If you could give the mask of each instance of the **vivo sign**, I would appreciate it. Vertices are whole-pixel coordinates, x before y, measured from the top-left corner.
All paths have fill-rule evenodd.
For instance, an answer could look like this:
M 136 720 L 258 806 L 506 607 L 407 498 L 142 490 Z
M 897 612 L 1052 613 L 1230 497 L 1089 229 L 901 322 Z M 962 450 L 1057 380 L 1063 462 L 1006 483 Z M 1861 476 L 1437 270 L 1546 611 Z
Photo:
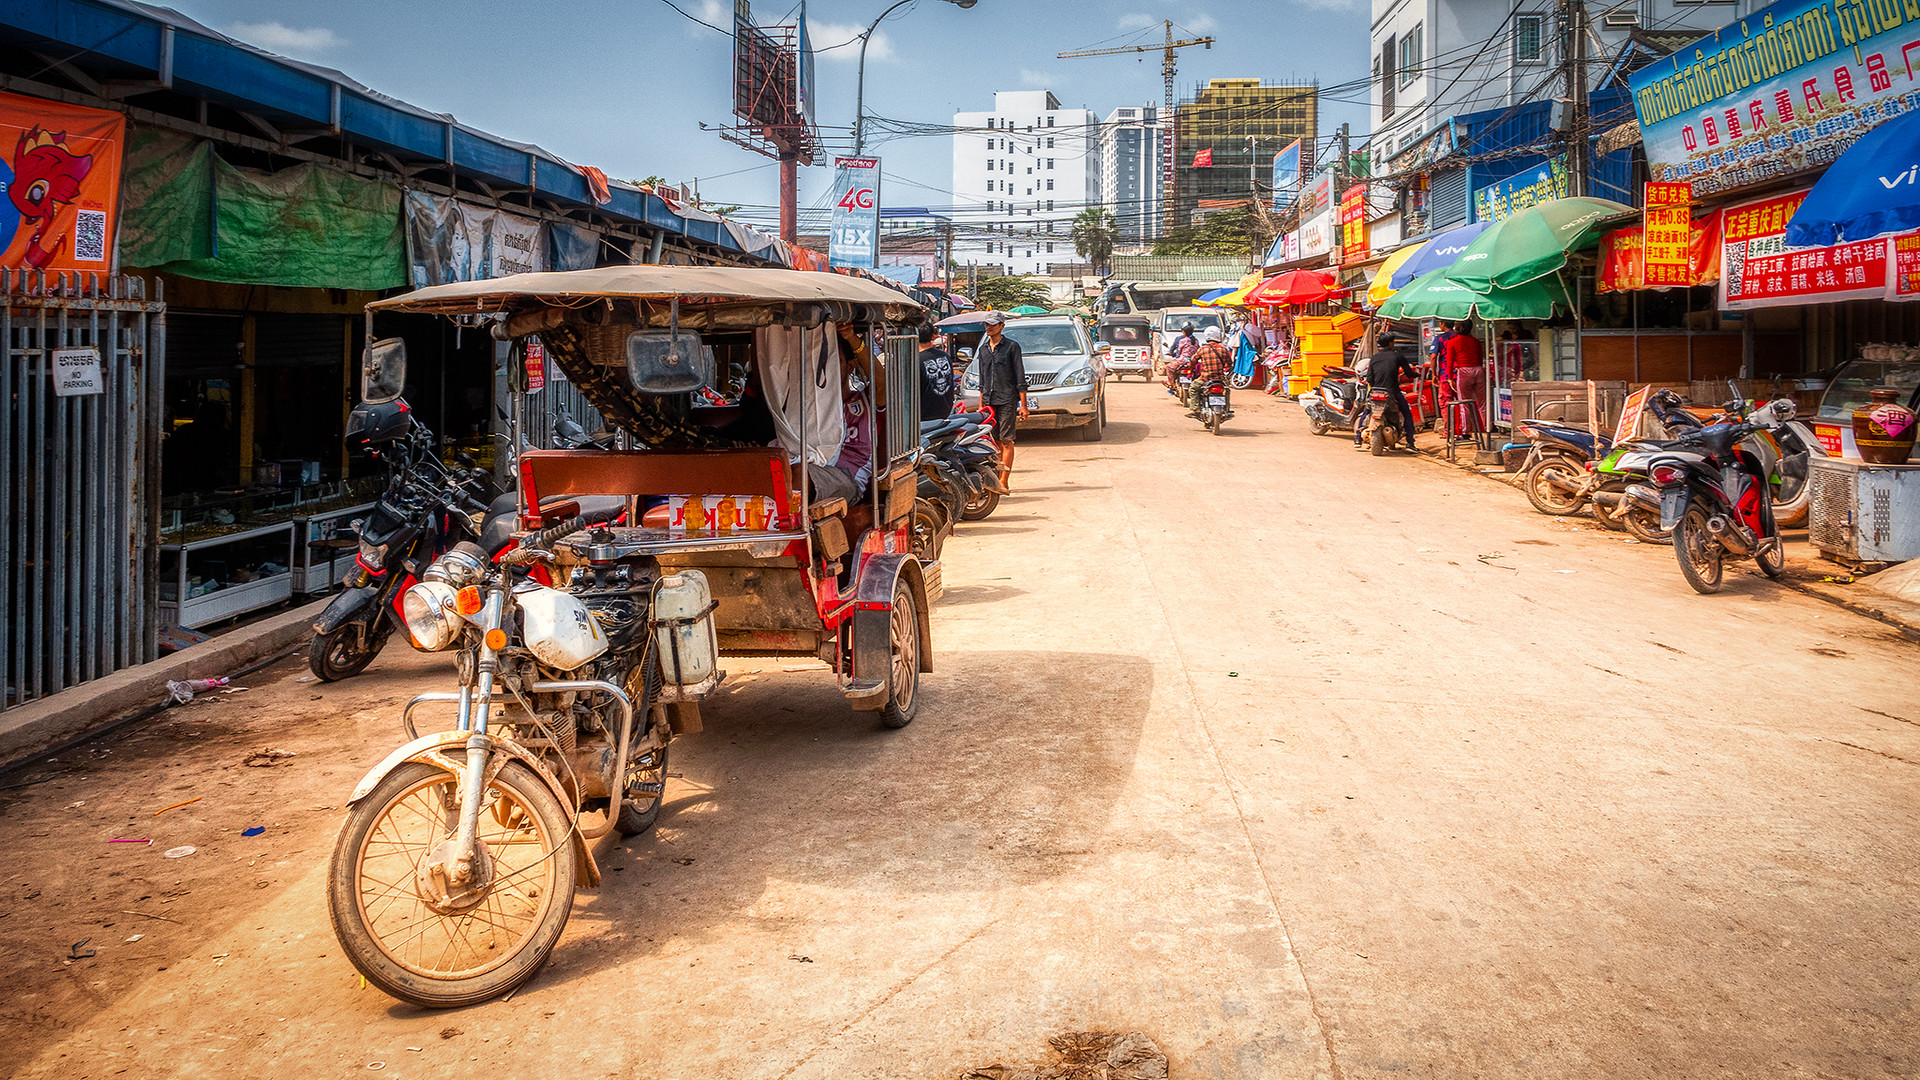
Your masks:
M 877 264 L 879 231 L 880 163 L 878 158 L 835 158 L 834 208 L 829 247 L 829 263 L 835 267 L 872 268 Z

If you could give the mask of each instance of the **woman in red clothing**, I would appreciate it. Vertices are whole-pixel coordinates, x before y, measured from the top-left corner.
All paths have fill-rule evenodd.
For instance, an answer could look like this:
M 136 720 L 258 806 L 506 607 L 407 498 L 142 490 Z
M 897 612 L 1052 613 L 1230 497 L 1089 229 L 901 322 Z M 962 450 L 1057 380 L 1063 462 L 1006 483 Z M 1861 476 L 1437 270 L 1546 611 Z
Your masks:
M 1456 399 L 1474 402 L 1470 432 L 1466 416 L 1461 416 L 1458 434 L 1463 435 L 1481 431 L 1484 426 L 1482 420 L 1484 389 L 1484 351 L 1481 342 L 1474 336 L 1469 322 L 1462 321 L 1455 324 L 1455 335 L 1446 342 L 1443 353 L 1443 376 L 1452 384 Z

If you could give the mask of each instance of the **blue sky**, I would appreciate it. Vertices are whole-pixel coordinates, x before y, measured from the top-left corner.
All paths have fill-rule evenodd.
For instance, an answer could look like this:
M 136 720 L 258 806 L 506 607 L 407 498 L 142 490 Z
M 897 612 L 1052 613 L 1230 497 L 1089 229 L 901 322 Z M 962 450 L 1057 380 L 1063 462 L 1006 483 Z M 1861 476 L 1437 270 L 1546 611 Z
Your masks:
M 771 207 L 777 200 L 777 167 L 699 127 L 730 123 L 730 38 L 687 19 L 662 0 L 547 0 L 539 4 L 457 4 L 436 0 L 175 0 L 170 6 L 207 25 L 283 55 L 331 66 L 378 90 L 505 137 L 533 142 L 575 163 L 598 166 L 618 178 L 699 179 L 701 196 L 711 202 Z M 1160 19 L 1217 39 L 1212 50 L 1182 49 L 1178 87 L 1183 91 L 1205 78 L 1317 79 L 1323 86 L 1363 79 L 1368 70 L 1367 4 L 1359 0 L 1241 0 L 1233 4 L 1193 0 L 981 0 L 969 11 L 935 0 L 919 0 L 889 16 L 871 41 L 866 62 L 867 113 L 944 124 L 958 111 L 988 109 L 995 90 L 1050 88 L 1065 106 L 1107 110 L 1161 99 L 1160 53 L 1060 60 L 1058 51 L 1161 39 Z M 808 0 L 807 13 L 817 58 L 818 121 L 828 136 L 847 136 L 854 111 L 857 44 L 830 48 L 857 35 L 892 0 Z M 941 206 L 950 202 L 950 141 L 943 136 L 868 143 L 884 161 L 886 204 L 893 206 Z M 1365 132 L 1365 104 L 1327 101 L 1320 112 L 1323 134 L 1344 121 Z M 674 0 L 692 15 L 730 27 L 732 0 Z M 830 168 L 801 169 L 801 207 L 823 205 Z M 756 22 L 779 22 L 799 0 L 756 0 Z M 1365 89 L 1341 95 L 1363 101 Z

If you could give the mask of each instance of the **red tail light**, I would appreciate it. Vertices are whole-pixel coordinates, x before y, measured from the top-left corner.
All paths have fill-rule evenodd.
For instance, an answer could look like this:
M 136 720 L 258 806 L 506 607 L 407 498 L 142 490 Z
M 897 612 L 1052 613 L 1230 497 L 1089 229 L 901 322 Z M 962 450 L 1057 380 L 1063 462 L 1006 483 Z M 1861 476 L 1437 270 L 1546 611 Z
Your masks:
M 1683 469 L 1670 465 L 1663 464 L 1654 466 L 1650 474 L 1655 483 L 1664 486 L 1670 486 L 1682 483 L 1686 477 Z

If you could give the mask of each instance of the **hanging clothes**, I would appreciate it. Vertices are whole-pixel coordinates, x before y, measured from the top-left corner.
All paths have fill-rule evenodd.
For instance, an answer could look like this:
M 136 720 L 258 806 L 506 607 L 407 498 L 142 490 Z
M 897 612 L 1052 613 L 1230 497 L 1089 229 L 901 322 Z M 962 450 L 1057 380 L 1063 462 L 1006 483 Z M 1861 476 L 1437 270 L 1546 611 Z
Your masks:
M 841 350 L 837 329 L 832 323 L 805 329 L 781 326 L 759 328 L 755 332 L 755 350 L 764 396 L 772 415 L 778 439 L 792 461 L 798 462 L 803 444 L 810 464 L 833 465 L 846 436 L 842 404 L 842 373 Z M 802 357 L 803 339 L 807 355 Z M 803 396 L 806 413 L 802 416 Z

